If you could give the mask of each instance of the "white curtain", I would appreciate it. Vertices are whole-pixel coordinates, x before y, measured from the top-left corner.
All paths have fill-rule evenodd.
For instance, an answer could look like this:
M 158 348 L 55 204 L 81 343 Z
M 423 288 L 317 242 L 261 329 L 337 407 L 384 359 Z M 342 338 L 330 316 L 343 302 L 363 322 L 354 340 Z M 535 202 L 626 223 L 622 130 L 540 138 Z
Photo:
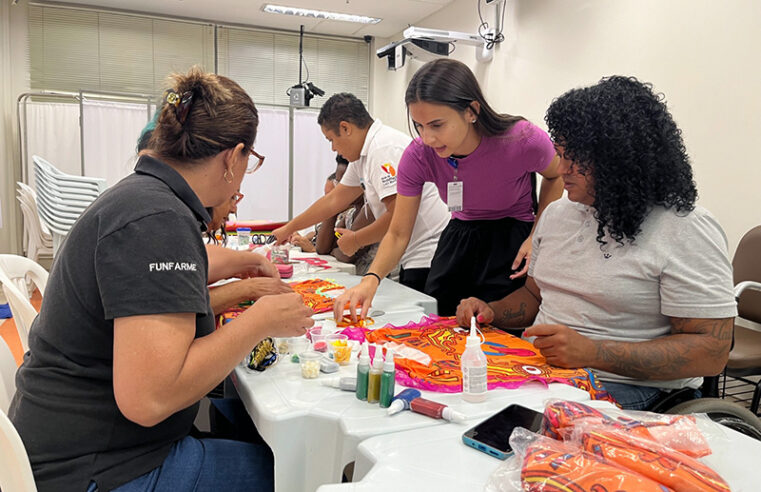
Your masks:
M 297 110 L 294 113 L 294 170 L 293 211 L 295 216 L 302 212 L 323 195 L 325 182 L 328 175 L 334 172 L 336 167 L 335 156 L 330 144 L 323 135 L 317 122 L 317 111 Z
M 244 178 L 241 187 L 241 192 L 246 196 L 239 204 L 237 217 L 242 220 L 259 219 L 277 221 L 283 221 L 288 219 L 288 205 L 289 127 L 289 109 L 258 107 L 259 119 L 258 133 L 254 147 L 258 153 L 265 156 L 265 161 L 262 167 L 255 173 Z
M 84 161 L 84 175 L 105 178 L 108 186 L 112 186 L 124 177 L 132 173 L 134 167 L 137 141 L 141 131 L 149 120 L 148 107 L 144 104 L 95 101 L 85 101 L 83 105 Z
M 25 156 L 27 183 L 34 188 L 34 176 L 32 158 L 35 154 L 43 157 L 63 172 L 75 175 L 81 175 L 81 154 L 79 117 L 80 113 L 78 104 L 74 103 L 42 102 L 28 102 L 26 112 L 26 126 L 27 146 Z

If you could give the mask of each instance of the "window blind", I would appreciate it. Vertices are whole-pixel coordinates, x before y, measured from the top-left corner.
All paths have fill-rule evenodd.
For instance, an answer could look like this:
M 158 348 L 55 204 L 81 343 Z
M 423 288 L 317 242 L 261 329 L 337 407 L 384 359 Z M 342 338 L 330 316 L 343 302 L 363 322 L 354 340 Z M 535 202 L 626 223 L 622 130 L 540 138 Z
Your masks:
M 289 99 L 286 90 L 299 82 L 299 34 L 270 32 L 263 30 L 233 28 L 219 26 L 218 31 L 218 69 L 220 74 L 228 76 L 240 84 L 252 97 L 256 103 L 288 105 Z M 327 93 L 324 97 L 315 97 L 311 102 L 311 107 L 320 107 L 329 96 L 338 92 L 352 92 L 367 105 L 369 97 L 369 45 L 360 40 L 332 39 L 305 35 L 303 43 L 303 55 L 306 63 L 302 70 L 302 79 L 307 79 Z
M 213 25 L 156 19 L 146 17 L 113 13 L 29 5 L 30 66 L 31 89 L 70 91 L 88 90 L 150 94 L 160 94 L 166 76 L 173 71 L 184 71 L 196 63 L 206 70 L 214 70 L 214 30 Z

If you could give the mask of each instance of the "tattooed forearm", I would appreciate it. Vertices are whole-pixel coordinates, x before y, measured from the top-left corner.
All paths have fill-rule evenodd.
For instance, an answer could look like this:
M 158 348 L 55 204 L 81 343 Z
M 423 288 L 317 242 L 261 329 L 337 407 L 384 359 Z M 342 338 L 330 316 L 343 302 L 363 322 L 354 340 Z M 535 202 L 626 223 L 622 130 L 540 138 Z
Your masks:
M 654 340 L 638 342 L 596 341 L 596 368 L 622 375 L 642 379 L 661 380 L 715 375 L 721 371 L 726 363 L 732 336 L 733 319 L 694 319 L 672 318 L 672 334 Z
M 534 294 L 524 286 L 501 300 L 490 302 L 489 306 L 495 314 L 495 318 L 493 322 L 498 328 L 522 328 L 531 325 L 536 317 L 540 303 Z
M 598 341 L 597 346 L 597 358 L 600 362 L 600 369 L 620 375 L 641 379 L 673 379 L 682 377 L 674 375 L 690 362 L 685 349 L 674 344 L 656 344 L 652 342 L 626 342 Z

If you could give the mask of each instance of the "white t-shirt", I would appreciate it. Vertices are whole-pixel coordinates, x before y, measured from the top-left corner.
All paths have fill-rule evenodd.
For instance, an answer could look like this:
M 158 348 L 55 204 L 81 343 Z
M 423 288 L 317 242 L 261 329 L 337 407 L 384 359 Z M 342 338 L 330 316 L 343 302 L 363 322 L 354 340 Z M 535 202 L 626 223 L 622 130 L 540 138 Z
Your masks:
M 609 243 L 602 247 L 597 241 L 597 222 L 593 215 L 594 208 L 562 198 L 548 205 L 541 217 L 533 237 L 533 249 L 529 272 L 540 288 L 542 302 L 534 324 L 564 324 L 590 338 L 623 341 L 645 341 L 667 335 L 672 331 L 669 317 L 690 318 L 725 318 L 737 316 L 737 311 L 733 291 L 732 268 L 728 258 L 726 235 L 710 212 L 699 206 L 689 213 L 681 213 L 657 205 L 645 219 L 633 243 L 618 244 L 607 235 L 604 239 Z M 660 381 L 641 381 L 597 370 L 601 380 L 666 388 L 699 387 L 701 378 Z
M 409 136 L 384 124 L 377 118 L 368 131 L 359 159 L 350 163 L 341 181 L 343 185 L 355 187 L 361 186 L 364 190 L 365 198 L 376 220 L 387 210 L 381 200 L 396 193 L 396 170 L 402 154 L 412 140 Z M 422 193 L 420 206 L 409 244 L 401 260 L 401 265 L 406 269 L 429 267 L 437 245 L 439 237 L 450 218 L 447 207 L 441 200 L 433 183 L 426 183 Z

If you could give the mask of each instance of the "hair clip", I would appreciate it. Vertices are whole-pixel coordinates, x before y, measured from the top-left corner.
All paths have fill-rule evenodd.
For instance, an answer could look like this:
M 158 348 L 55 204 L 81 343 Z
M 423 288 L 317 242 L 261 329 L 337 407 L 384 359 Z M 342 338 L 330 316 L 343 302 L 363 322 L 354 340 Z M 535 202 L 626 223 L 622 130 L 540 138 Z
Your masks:
M 193 91 L 187 91 L 181 94 L 181 95 L 172 90 L 167 90 L 164 98 L 167 103 L 175 107 L 176 116 L 180 124 L 184 124 L 191 106 L 193 98 Z

